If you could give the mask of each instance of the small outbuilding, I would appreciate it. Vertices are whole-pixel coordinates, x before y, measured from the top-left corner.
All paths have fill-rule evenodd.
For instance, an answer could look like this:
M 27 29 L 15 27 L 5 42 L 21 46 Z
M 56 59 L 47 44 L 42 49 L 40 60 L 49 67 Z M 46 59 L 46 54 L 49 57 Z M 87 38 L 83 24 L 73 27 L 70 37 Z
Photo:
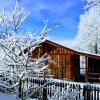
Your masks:
M 48 40 L 44 41 L 46 42 L 41 43 L 41 46 L 35 49 L 32 53 L 32 57 L 34 58 L 40 56 L 41 56 L 46 53 L 51 56 L 51 59 L 56 63 L 48 63 L 49 65 L 49 70 L 48 74 L 53 75 L 54 75 L 54 78 L 64 79 L 62 78 L 74 81 L 79 81 L 83 80 L 81 81 L 96 82 L 100 82 L 100 56 L 98 55 L 91 54 L 87 53 L 80 52 L 72 49 L 68 47 L 66 47 L 55 42 Z M 84 64 L 84 68 L 81 68 L 81 64 L 80 57 L 83 56 L 85 60 Z M 81 71 L 79 70 L 84 69 L 85 72 L 84 75 L 81 75 Z

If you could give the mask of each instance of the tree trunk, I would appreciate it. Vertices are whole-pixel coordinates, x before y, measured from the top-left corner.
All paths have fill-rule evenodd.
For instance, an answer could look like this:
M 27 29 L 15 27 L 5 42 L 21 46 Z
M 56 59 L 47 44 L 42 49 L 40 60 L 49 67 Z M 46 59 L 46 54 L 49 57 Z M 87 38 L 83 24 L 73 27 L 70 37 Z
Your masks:
M 96 42 L 94 49 L 95 47 L 95 54 L 98 54 L 98 47 Z
M 47 91 L 46 87 L 48 86 L 44 86 L 43 90 L 43 100 L 47 100 Z M 44 79 L 44 85 L 47 83 L 46 79 L 45 81 Z
M 24 100 L 23 97 L 23 82 L 20 78 L 19 82 L 19 86 L 18 93 L 19 93 L 18 98 L 21 98 L 19 99 Z

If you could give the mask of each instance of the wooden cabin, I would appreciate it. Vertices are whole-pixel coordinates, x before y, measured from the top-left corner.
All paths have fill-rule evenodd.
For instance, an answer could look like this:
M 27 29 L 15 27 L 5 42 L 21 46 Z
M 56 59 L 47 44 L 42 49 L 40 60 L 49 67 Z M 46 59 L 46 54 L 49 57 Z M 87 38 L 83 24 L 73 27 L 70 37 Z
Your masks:
M 81 77 L 83 77 L 83 80 L 86 81 L 96 82 L 100 82 L 100 56 L 96 55 L 88 54 L 89 53 L 84 53 L 77 51 L 76 51 L 72 49 L 61 45 L 57 43 L 53 42 L 49 40 L 46 40 L 46 41 L 42 43 L 40 47 L 36 48 L 32 53 L 32 57 L 35 58 L 39 56 L 41 56 L 46 53 L 48 53 L 51 57 L 51 59 L 56 63 L 48 63 L 49 65 L 49 72 L 48 74 L 54 75 L 54 78 L 64 79 L 62 78 L 74 81 L 81 81 Z M 80 70 L 80 56 L 84 56 L 85 58 L 85 69 L 84 67 L 85 72 L 84 76 L 81 75 Z

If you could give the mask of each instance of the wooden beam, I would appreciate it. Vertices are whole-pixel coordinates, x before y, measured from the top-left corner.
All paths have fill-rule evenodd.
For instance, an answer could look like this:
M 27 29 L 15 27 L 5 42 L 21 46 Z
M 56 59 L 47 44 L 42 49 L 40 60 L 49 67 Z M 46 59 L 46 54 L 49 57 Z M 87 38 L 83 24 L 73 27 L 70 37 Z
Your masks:
M 85 60 L 85 81 L 88 82 L 88 57 L 86 55 Z

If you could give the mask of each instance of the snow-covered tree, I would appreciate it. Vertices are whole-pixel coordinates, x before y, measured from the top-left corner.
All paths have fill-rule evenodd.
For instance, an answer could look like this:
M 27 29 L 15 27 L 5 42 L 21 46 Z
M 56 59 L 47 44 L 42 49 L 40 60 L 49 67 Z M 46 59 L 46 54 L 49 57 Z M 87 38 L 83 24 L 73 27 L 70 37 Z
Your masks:
M 99 6 L 100 8 L 100 0 L 83 0 L 87 2 L 86 6 L 84 7 L 86 8 L 90 8 L 95 6 Z
M 80 17 L 80 20 L 78 28 L 78 33 L 76 38 L 75 47 L 80 50 L 93 53 L 98 54 L 100 53 L 100 0 L 87 0 L 88 4 L 88 5 L 85 6 L 89 8 L 85 10 L 84 15 L 83 13 Z
M 0 54 L 2 57 L 0 60 L 0 75 L 1 77 L 6 79 L 6 82 L 3 78 L 3 80 L 0 80 L 0 86 L 2 87 L 14 89 L 14 92 L 18 94 L 19 94 L 19 96 L 22 100 L 26 98 L 23 96 L 23 92 L 27 91 L 29 89 L 33 87 L 26 87 L 26 83 L 25 82 L 28 77 L 33 78 L 31 77 L 35 77 L 34 76 L 33 72 L 39 72 L 43 71 L 48 68 L 48 64 L 47 66 L 45 62 L 48 61 L 52 62 L 49 55 L 47 53 L 42 56 L 42 57 L 34 59 L 32 57 L 32 51 L 39 47 L 41 43 L 45 41 L 45 34 L 53 29 L 47 29 L 48 21 L 45 21 L 45 25 L 43 29 L 40 31 L 39 36 L 34 36 L 36 35 L 30 32 L 26 32 L 26 34 L 19 34 L 18 31 L 22 22 L 26 19 L 29 14 L 30 13 L 26 12 L 23 8 L 20 8 L 18 2 L 16 2 L 16 6 L 15 7 L 12 11 L 12 12 L 7 13 L 3 8 L 3 10 L 0 16 L 0 23 L 1 27 L 0 38 L 0 48 L 2 51 Z M 54 27 L 57 28 L 58 26 Z M 26 99 L 28 98 L 27 96 Z M 18 88 L 15 88 L 16 87 Z

